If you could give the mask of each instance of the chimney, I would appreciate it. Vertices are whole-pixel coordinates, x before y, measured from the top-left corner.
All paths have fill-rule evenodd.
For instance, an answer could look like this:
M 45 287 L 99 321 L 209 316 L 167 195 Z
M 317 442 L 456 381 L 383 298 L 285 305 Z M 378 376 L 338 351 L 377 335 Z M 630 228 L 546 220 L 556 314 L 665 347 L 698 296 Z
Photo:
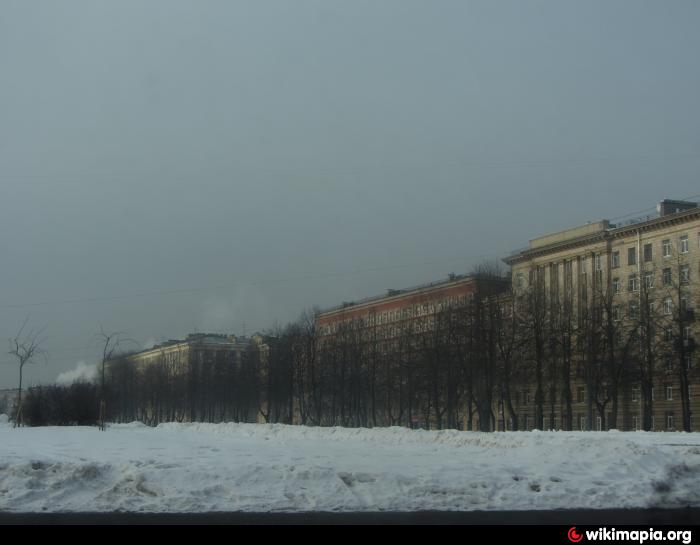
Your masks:
M 678 200 L 665 199 L 657 205 L 657 211 L 660 217 L 697 208 L 697 202 Z

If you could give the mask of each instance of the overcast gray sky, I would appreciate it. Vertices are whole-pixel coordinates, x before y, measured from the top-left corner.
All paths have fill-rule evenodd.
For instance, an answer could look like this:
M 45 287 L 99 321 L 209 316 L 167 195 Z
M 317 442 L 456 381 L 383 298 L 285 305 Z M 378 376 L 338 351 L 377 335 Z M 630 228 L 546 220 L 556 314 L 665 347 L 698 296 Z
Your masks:
M 663 197 L 680 198 L 700 194 L 700 3 L 696 1 L 413 1 L 409 0 L 227 1 L 0 1 L 0 334 L 6 343 L 28 315 L 33 327 L 46 326 L 48 361 L 29 370 L 29 382 L 51 382 L 60 373 L 97 357 L 93 336 L 98 329 L 123 330 L 140 342 L 181 337 L 192 331 L 250 332 L 295 319 L 305 307 L 330 305 L 464 271 L 486 258 L 500 258 L 541 234 L 654 206 Z M 0 364 L 0 388 L 16 386 L 17 368 Z

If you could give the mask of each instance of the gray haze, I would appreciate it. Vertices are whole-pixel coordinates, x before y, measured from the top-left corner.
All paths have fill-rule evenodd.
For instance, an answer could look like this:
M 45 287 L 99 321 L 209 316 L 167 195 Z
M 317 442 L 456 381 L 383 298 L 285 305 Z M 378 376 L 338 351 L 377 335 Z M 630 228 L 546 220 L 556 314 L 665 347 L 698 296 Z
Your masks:
M 486 258 L 500 258 L 538 235 L 602 218 L 611 218 L 653 206 L 663 197 L 680 198 L 700 194 L 700 4 L 696 1 L 411 1 L 407 0 L 229 1 L 0 1 L 0 337 L 4 345 L 28 315 L 34 327 L 46 326 L 48 362 L 29 369 L 29 382 L 44 382 L 97 357 L 93 336 L 99 328 L 124 331 L 143 344 L 196 331 L 251 332 L 289 321 L 311 305 L 325 306 L 462 272 Z M 16 387 L 17 369 L 8 363 L 0 366 L 0 387 Z

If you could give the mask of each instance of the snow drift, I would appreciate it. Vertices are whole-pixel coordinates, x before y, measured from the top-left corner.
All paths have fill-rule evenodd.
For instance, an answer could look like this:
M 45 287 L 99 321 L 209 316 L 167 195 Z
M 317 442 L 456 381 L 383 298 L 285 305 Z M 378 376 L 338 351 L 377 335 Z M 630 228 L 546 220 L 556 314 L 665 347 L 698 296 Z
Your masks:
M 246 424 L 163 424 L 154 429 L 138 423 L 112 426 L 104 433 L 92 428 L 13 428 L 0 424 L 0 511 L 132 511 L 149 512 L 258 511 L 497 510 L 700 506 L 700 436 L 685 433 L 557 432 L 480 433 L 476 432 L 410 430 L 403 428 L 358 429 Z

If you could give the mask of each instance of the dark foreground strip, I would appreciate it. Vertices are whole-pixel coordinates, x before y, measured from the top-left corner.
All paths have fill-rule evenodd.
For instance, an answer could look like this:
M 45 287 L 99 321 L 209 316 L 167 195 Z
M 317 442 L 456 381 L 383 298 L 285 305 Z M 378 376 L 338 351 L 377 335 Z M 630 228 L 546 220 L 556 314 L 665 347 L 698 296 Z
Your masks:
M 690 526 L 700 524 L 700 508 L 678 509 L 628 509 L 529 511 L 482 511 L 460 512 L 438 511 L 400 512 L 360 512 L 342 513 L 338 512 L 268 513 L 222 512 L 196 513 L 19 513 L 0 512 L 0 525 L 232 525 L 405 525 L 423 525 L 427 524 L 450 525 L 562 525 L 571 526 L 634 525 L 667 525 Z

